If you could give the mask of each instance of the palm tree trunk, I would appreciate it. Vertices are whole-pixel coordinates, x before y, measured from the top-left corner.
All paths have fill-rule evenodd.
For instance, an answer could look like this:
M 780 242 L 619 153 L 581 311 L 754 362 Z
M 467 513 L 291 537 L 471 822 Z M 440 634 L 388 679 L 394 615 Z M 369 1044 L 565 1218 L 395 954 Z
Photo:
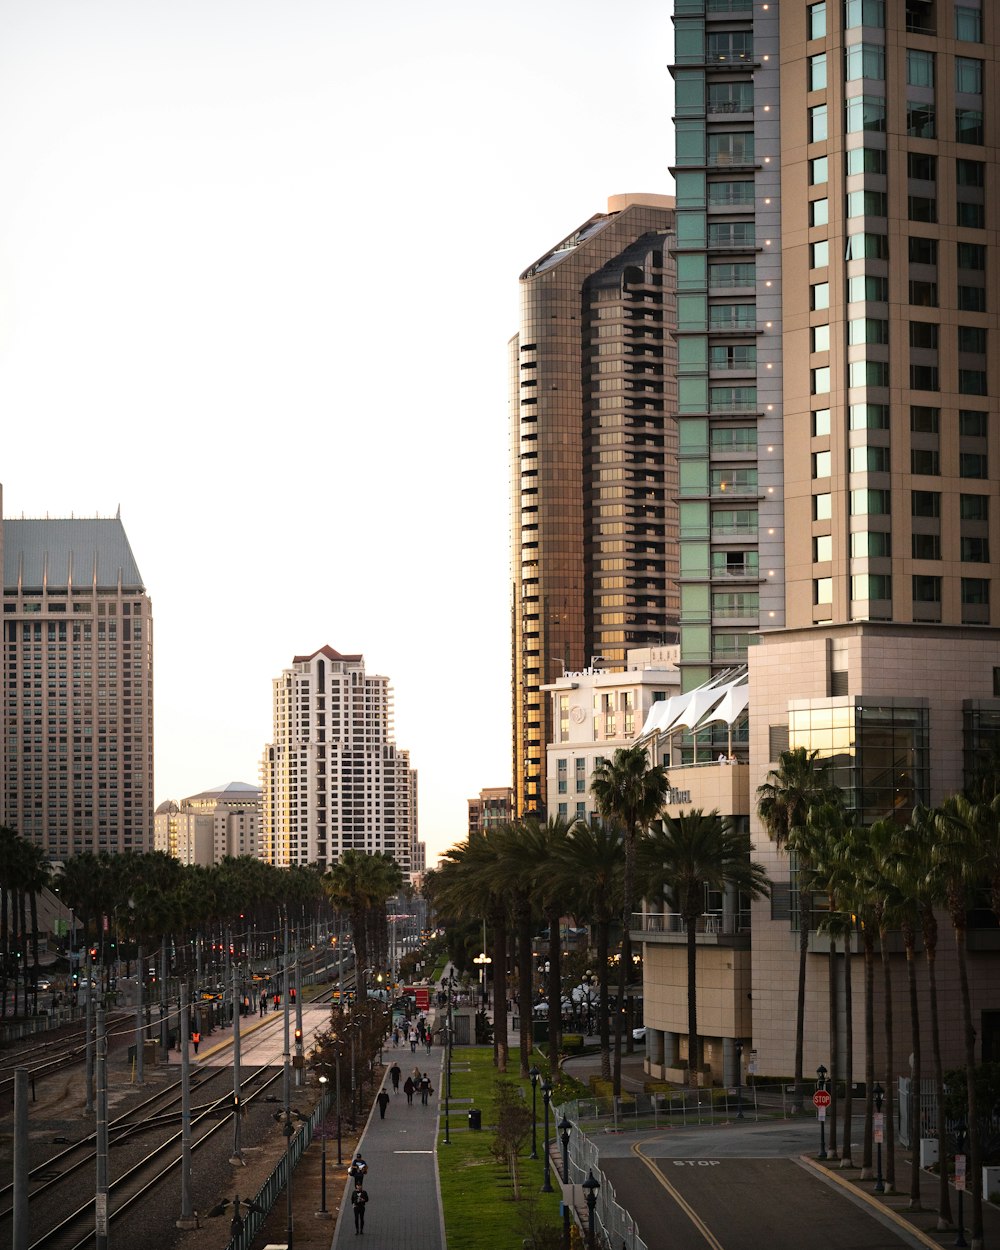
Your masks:
M 517 922 L 518 990 L 520 1029 L 519 1037 L 520 1063 L 520 1076 L 526 1080 L 531 1066 L 532 1026 L 533 1021 L 532 1006 L 532 975 L 533 965 L 531 941 L 531 906 L 525 897 L 518 900 L 516 912 Z
M 975 1072 L 975 1049 L 976 1031 L 973 1023 L 966 957 L 966 927 L 964 906 L 952 909 L 952 919 L 956 942 L 963 1013 L 967 1096 L 969 1171 L 971 1178 L 971 1250 L 983 1250 L 983 1228 L 981 1174 L 981 1152 Z
M 549 1045 L 550 1072 L 554 1075 L 560 1069 L 562 1061 L 561 1045 L 562 1035 L 562 1004 L 560 910 L 548 912 L 549 934 L 549 983 L 548 987 Z
M 831 1094 L 828 1157 L 835 1160 L 838 1156 L 837 1137 L 837 1084 L 839 1073 L 839 1053 L 837 1019 L 837 945 L 835 936 L 831 933 L 829 943 L 829 952 L 828 967 L 829 976 L 828 993 L 830 1018 L 829 1025 L 830 1047 L 830 1076 L 829 1089 Z
M 944 1165 L 944 1157 L 946 1153 L 946 1122 L 944 1076 L 940 1039 L 939 1010 L 936 977 L 936 958 L 937 924 L 932 907 L 924 907 L 923 912 L 923 936 L 926 960 L 931 1018 L 931 1034 L 936 1103 L 936 1132 L 939 1145 L 939 1156 L 937 1220 L 938 1231 L 951 1226 L 950 1190 L 947 1169 Z
M 611 1080 L 611 1067 L 609 1015 L 608 959 L 610 940 L 610 921 L 600 920 L 597 926 L 597 948 L 599 991 L 599 1030 L 601 1061 L 601 1075 L 603 1080 Z
M 506 1075 L 509 1044 L 508 1032 L 506 967 L 507 963 L 507 934 L 506 915 L 504 909 L 498 906 L 494 912 L 493 923 L 494 944 L 492 969 L 493 973 L 494 1023 L 494 1058 L 498 1073 Z
M 865 1043 L 865 1109 L 862 1151 L 862 1179 L 871 1179 L 873 1167 L 873 1091 L 875 1079 L 874 1000 L 875 960 L 873 929 L 870 923 L 864 926 L 862 932 L 864 971 L 864 1021 Z
M 888 943 L 888 931 L 881 923 L 879 931 L 883 976 L 884 999 L 885 1063 L 884 1127 L 886 1149 L 885 1154 L 885 1193 L 895 1193 L 895 1141 L 893 1079 L 893 1020 L 891 967 Z
M 904 937 L 906 945 L 906 959 L 912 1044 L 911 1089 L 909 1124 L 911 1158 L 909 1211 L 921 1211 L 920 1172 L 920 1157 L 921 1122 L 920 1111 L 921 1089 L 921 1045 L 915 957 L 915 936 L 912 923 L 907 921 L 904 927 Z
M 794 1112 L 799 1113 L 803 1110 L 804 1095 L 803 1076 L 804 1054 L 804 1030 L 806 979 L 809 933 L 809 918 L 807 912 L 806 896 L 800 891 L 799 896 L 799 954 L 796 1018 L 794 1089 L 792 1108 Z
M 700 1039 L 698 1035 L 697 1015 L 696 960 L 697 914 L 689 914 L 684 916 L 687 933 L 687 961 L 688 1039 L 688 1084 L 692 1087 L 698 1087 L 702 1067 Z
M 844 992 L 846 1051 L 844 1065 L 844 1076 L 845 1090 L 841 1158 L 841 1167 L 853 1167 L 852 1147 L 853 1081 L 854 1070 L 853 1061 L 854 1046 L 853 1031 L 853 988 L 852 983 L 853 967 L 852 950 L 854 935 L 853 930 L 846 935 L 844 961 Z

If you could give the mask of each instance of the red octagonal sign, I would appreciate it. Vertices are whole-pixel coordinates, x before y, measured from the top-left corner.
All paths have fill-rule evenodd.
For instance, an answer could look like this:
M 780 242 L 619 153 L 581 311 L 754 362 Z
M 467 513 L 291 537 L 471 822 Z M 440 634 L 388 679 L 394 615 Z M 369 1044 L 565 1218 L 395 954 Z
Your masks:
M 831 1102 L 831 1094 L 825 1090 L 817 1090 L 813 1096 L 813 1103 L 818 1108 L 824 1108 L 830 1106 Z

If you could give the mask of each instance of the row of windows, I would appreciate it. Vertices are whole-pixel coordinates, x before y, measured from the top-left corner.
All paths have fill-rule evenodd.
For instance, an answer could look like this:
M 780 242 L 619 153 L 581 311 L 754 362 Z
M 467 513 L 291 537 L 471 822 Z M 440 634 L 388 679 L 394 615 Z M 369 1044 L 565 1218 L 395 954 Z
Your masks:
M 845 129 L 848 134 L 869 133 L 884 133 L 887 128 L 886 101 L 884 96 L 862 95 L 851 97 L 845 101 Z M 918 138 L 937 138 L 937 111 L 934 102 L 907 100 L 906 105 L 906 135 Z M 983 112 L 982 108 L 956 107 L 954 111 L 954 138 L 956 142 L 981 145 L 985 142 Z M 829 117 L 827 104 L 819 104 L 808 107 L 808 142 L 821 142 L 829 139 Z
M 886 29 L 886 0 L 843 0 L 843 20 L 845 29 L 867 28 Z M 953 12 L 953 34 L 956 39 L 965 42 L 982 42 L 982 17 L 980 5 L 976 3 L 956 3 Z M 934 6 L 925 0 L 905 0 L 905 25 L 908 33 L 937 34 Z M 825 38 L 832 26 L 830 19 L 835 8 L 835 0 L 821 0 L 807 7 L 807 38 L 812 39 Z
M 850 449 L 850 472 L 857 473 L 890 472 L 890 450 L 887 446 L 875 445 L 861 445 Z M 911 448 L 911 473 L 923 476 L 940 476 L 940 452 L 935 448 Z M 987 453 L 961 451 L 959 455 L 959 476 L 966 479 L 985 480 L 989 477 Z M 818 480 L 830 477 L 832 473 L 832 452 L 824 450 L 812 454 L 812 479 Z M 919 513 L 913 515 L 937 515 L 937 513 Z
M 870 532 L 861 531 L 851 535 L 851 557 L 856 558 L 892 557 L 891 534 L 882 531 Z M 911 550 L 913 559 L 936 561 L 942 560 L 940 534 L 928 533 L 912 533 L 911 538 Z M 989 563 L 989 542 L 985 536 L 964 536 L 960 537 L 960 558 L 963 563 Z M 818 535 L 813 538 L 813 562 L 818 563 L 830 562 L 833 558 L 832 535 Z
M 875 600 L 888 600 L 892 598 L 892 576 L 888 574 L 865 573 L 852 575 L 850 579 L 851 599 L 855 601 Z M 974 605 L 978 607 L 989 605 L 989 578 L 960 578 L 960 601 L 963 606 Z M 912 598 L 916 602 L 941 602 L 941 577 L 933 575 L 913 575 L 911 579 Z M 818 578 L 813 580 L 813 601 L 815 605 L 830 604 L 833 600 L 833 578 Z
M 872 515 L 890 515 L 892 492 L 887 489 L 863 488 L 849 491 L 850 516 Z M 911 515 L 915 517 L 939 517 L 941 513 L 941 492 L 913 490 L 911 494 Z M 960 520 L 988 521 L 989 497 L 985 495 L 961 494 L 959 505 Z M 812 495 L 813 520 L 820 521 L 832 519 L 832 495 L 827 492 Z

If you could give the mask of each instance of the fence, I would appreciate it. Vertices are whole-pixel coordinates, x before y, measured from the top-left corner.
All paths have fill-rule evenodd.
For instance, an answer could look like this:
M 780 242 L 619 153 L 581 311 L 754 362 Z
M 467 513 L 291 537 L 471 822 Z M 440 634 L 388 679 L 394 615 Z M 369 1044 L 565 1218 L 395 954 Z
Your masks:
M 333 1095 L 328 1092 L 322 1097 L 310 1116 L 293 1135 L 289 1145 L 278 1164 L 253 1199 L 253 1206 L 242 1218 L 242 1225 L 229 1242 L 226 1250 L 249 1250 L 265 1219 L 290 1181 L 289 1170 L 293 1170 L 314 1136 L 317 1127 L 327 1115 Z
M 759 1083 L 737 1087 L 677 1089 L 652 1093 L 632 1093 L 616 1097 L 611 1096 L 577 1100 L 567 1104 L 569 1119 L 591 1131 L 626 1131 L 727 1123 L 737 1118 L 756 1121 L 788 1118 L 792 1114 L 794 1090 L 793 1085 Z M 809 1091 L 804 1096 L 808 1102 Z
M 920 1082 L 918 1120 L 918 1134 L 920 1138 L 937 1138 L 937 1099 L 934 1079 L 923 1078 Z M 897 1087 L 896 1113 L 896 1130 L 898 1143 L 906 1148 L 917 1148 L 917 1144 L 910 1141 L 910 1116 L 912 1092 L 912 1078 L 899 1077 Z M 981 1108 L 977 1117 L 983 1136 L 992 1137 L 1000 1135 L 1000 1116 L 991 1113 L 991 1108 Z M 946 1119 L 946 1134 L 952 1138 L 960 1124 L 964 1124 L 964 1116 L 959 1119 Z M 952 1149 L 953 1143 L 947 1149 Z
M 609 1250 L 648 1250 L 639 1233 L 635 1220 L 616 1200 L 614 1188 L 599 1166 L 599 1153 L 596 1145 L 587 1137 L 573 1113 L 578 1104 L 570 1103 L 554 1109 L 558 1118 L 565 1114 L 572 1121 L 577 1131 L 571 1133 L 568 1153 L 569 1171 L 569 1184 L 573 1187 L 572 1206 L 585 1221 L 587 1208 L 580 1187 L 591 1172 L 600 1185 L 596 1195 L 595 1216 L 595 1235 L 599 1246 Z

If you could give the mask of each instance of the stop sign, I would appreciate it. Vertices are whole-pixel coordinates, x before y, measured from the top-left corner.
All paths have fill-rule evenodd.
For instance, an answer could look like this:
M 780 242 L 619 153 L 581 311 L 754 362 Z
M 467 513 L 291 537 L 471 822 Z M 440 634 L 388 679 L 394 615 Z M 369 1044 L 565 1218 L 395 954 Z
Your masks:
M 831 1094 L 825 1090 L 817 1090 L 813 1096 L 813 1102 L 815 1107 L 820 1108 L 825 1108 L 831 1105 Z

